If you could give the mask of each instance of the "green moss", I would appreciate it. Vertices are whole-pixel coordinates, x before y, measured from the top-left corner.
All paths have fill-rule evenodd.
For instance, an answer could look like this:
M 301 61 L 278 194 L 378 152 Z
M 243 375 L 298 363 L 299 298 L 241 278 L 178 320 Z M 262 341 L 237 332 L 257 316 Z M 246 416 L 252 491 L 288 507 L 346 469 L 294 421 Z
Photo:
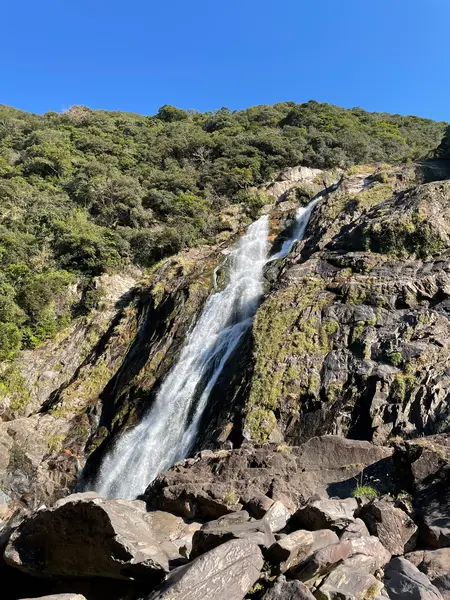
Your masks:
M 404 215 L 397 219 L 388 217 L 383 220 L 372 223 L 363 231 L 363 245 L 367 250 L 402 257 L 413 255 L 421 259 L 438 254 L 446 247 L 443 240 L 439 237 L 430 224 L 426 222 L 424 218 L 417 214 L 408 216 Z
M 52 435 L 47 438 L 48 449 L 51 453 L 59 451 L 62 447 L 62 443 L 64 440 L 66 436 L 64 435 Z
M 261 408 L 254 408 L 247 416 L 245 420 L 245 429 L 250 435 L 252 440 L 260 443 L 264 443 L 268 441 L 270 435 L 277 424 L 275 416 L 272 411 Z
M 397 351 L 391 353 L 389 358 L 390 358 L 391 363 L 395 366 L 399 366 L 402 362 L 403 358 L 401 353 Z
M 295 286 L 291 286 L 276 293 L 265 302 L 256 315 L 253 328 L 255 368 L 248 402 L 246 408 L 246 427 L 252 436 L 254 432 L 260 441 L 268 438 L 266 426 L 261 427 L 261 422 L 268 422 L 271 430 L 275 421 L 273 411 L 282 399 L 289 398 L 296 402 L 302 394 L 317 395 L 320 389 L 321 381 L 316 366 L 332 348 L 334 336 L 339 328 L 335 320 L 322 318 L 323 310 L 333 297 L 325 291 L 323 280 L 309 277 Z
M 10 402 L 10 406 L 13 411 L 20 414 L 24 412 L 31 399 L 30 393 L 26 384 L 26 382 L 19 369 L 18 366 L 13 364 L 0 375 L 0 398 L 9 398 Z
M 367 189 L 359 193 L 357 197 L 358 204 L 362 207 L 366 208 L 370 208 L 389 198 L 393 195 L 394 191 L 393 186 L 388 184 L 377 184 L 379 185 L 374 185 Z

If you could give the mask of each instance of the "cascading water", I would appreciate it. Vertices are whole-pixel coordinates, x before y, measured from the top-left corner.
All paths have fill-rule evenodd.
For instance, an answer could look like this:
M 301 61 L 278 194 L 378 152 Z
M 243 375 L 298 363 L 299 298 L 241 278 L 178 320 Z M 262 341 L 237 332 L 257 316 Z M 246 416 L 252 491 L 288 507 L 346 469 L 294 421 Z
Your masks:
M 199 424 L 210 394 L 226 362 L 244 333 L 250 326 L 263 292 L 263 270 L 267 261 L 286 256 L 294 243 L 302 238 L 313 207 L 317 201 L 313 201 L 305 208 L 299 208 L 296 215 L 296 224 L 291 238 L 284 242 L 282 249 L 268 259 L 268 217 L 264 216 L 251 225 L 227 260 L 230 265 L 228 282 L 223 290 L 210 296 L 200 316 L 192 329 L 176 363 L 165 379 L 150 410 L 139 425 L 122 436 L 102 464 L 94 488 L 102 496 L 108 497 L 133 498 L 141 494 L 157 474 L 188 455 L 197 437 Z

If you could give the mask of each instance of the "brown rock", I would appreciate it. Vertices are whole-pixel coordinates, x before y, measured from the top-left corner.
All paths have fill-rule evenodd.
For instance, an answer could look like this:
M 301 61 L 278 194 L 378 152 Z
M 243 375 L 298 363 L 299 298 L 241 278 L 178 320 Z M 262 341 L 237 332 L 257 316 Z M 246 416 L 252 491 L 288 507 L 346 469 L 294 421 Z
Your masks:
M 268 555 L 269 559 L 273 565 L 277 565 L 276 569 L 283 573 L 296 566 L 302 562 L 316 550 L 328 545 L 338 543 L 339 539 L 335 533 L 330 530 L 320 530 L 312 532 L 304 530 L 298 530 L 279 539 L 270 549 Z
M 402 510 L 396 507 L 391 503 L 384 501 L 376 501 L 363 506 L 359 512 L 359 515 L 365 522 L 371 534 L 377 536 L 388 551 L 393 555 L 402 555 L 406 552 L 412 551 L 416 545 L 418 537 L 418 528 L 409 516 Z
M 346 559 L 353 553 L 353 549 L 351 543 L 347 541 L 337 543 L 327 546 L 318 550 L 306 561 L 295 568 L 290 570 L 290 575 L 294 578 L 311 585 L 317 578 L 322 577 L 331 571 Z
M 354 519 L 354 514 L 358 506 L 357 501 L 353 498 L 349 498 L 344 500 L 330 499 L 326 499 L 312 500 L 298 510 L 294 516 L 295 520 L 303 527 L 313 530 L 331 528 L 341 530 L 348 526 Z
M 438 589 L 433 585 L 425 574 L 421 572 L 410 562 L 402 557 L 396 557 L 386 566 L 384 581 L 390 600 L 444 600 Z
M 254 543 L 260 547 L 267 549 L 275 543 L 275 539 L 269 527 L 269 524 L 263 519 L 255 521 L 250 521 L 248 513 L 242 511 L 224 516 L 217 520 L 208 522 L 195 532 L 193 537 L 191 557 L 194 558 L 230 540 L 237 539 L 245 539 Z
M 105 500 L 98 498 L 92 493 L 72 495 L 56 503 L 53 508 L 40 510 L 23 522 L 11 536 L 4 554 L 7 564 L 29 574 L 47 577 L 103 577 L 119 579 L 143 579 L 151 584 L 161 581 L 169 569 L 169 556 L 164 552 L 161 542 L 148 521 L 144 502 L 139 501 L 129 502 L 117 500 Z
M 411 562 L 423 573 L 428 577 L 433 585 L 437 587 L 446 600 L 450 600 L 450 548 L 442 548 L 442 549 L 418 551 L 407 554 L 405 558 Z

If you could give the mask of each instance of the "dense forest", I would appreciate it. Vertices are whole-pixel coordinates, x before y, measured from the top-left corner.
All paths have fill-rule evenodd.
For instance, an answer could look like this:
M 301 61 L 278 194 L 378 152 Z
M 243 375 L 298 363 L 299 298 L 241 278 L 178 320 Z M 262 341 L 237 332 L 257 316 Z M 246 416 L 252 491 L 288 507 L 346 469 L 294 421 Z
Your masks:
M 62 113 L 48 112 L 43 117 L 0 105 L 0 360 L 12 359 L 20 348 L 36 346 L 53 336 L 75 316 L 89 311 L 99 299 L 91 280 L 101 273 L 119 271 L 133 264 L 144 268 L 184 247 L 208 242 L 225 226 L 219 212 L 230 203 L 240 203 L 252 218 L 266 199 L 256 186 L 271 179 L 280 169 L 300 164 L 321 168 L 346 167 L 359 163 L 408 161 L 433 155 L 441 141 L 446 124 L 418 118 L 367 112 L 359 108 L 347 110 L 313 101 L 299 105 L 290 102 L 233 112 L 223 108 L 211 114 L 163 106 L 154 117 L 75 106 Z M 446 137 L 440 150 L 442 156 L 450 155 L 450 136 Z M 76 283 L 82 295 L 71 293 Z

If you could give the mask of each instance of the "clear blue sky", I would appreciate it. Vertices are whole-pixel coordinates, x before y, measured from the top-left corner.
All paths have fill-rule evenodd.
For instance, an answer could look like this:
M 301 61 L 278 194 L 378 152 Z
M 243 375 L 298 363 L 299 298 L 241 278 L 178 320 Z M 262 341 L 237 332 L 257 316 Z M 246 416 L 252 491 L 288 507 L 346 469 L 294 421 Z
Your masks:
M 74 104 L 152 114 L 163 104 L 210 111 L 225 106 L 236 110 L 252 105 L 291 100 L 299 102 L 315 99 L 347 107 L 360 106 L 365 109 L 410 114 L 450 121 L 450 0 L 194 0 L 107 0 L 5 0 L 2 7 L 0 102 L 34 112 L 59 111 Z

